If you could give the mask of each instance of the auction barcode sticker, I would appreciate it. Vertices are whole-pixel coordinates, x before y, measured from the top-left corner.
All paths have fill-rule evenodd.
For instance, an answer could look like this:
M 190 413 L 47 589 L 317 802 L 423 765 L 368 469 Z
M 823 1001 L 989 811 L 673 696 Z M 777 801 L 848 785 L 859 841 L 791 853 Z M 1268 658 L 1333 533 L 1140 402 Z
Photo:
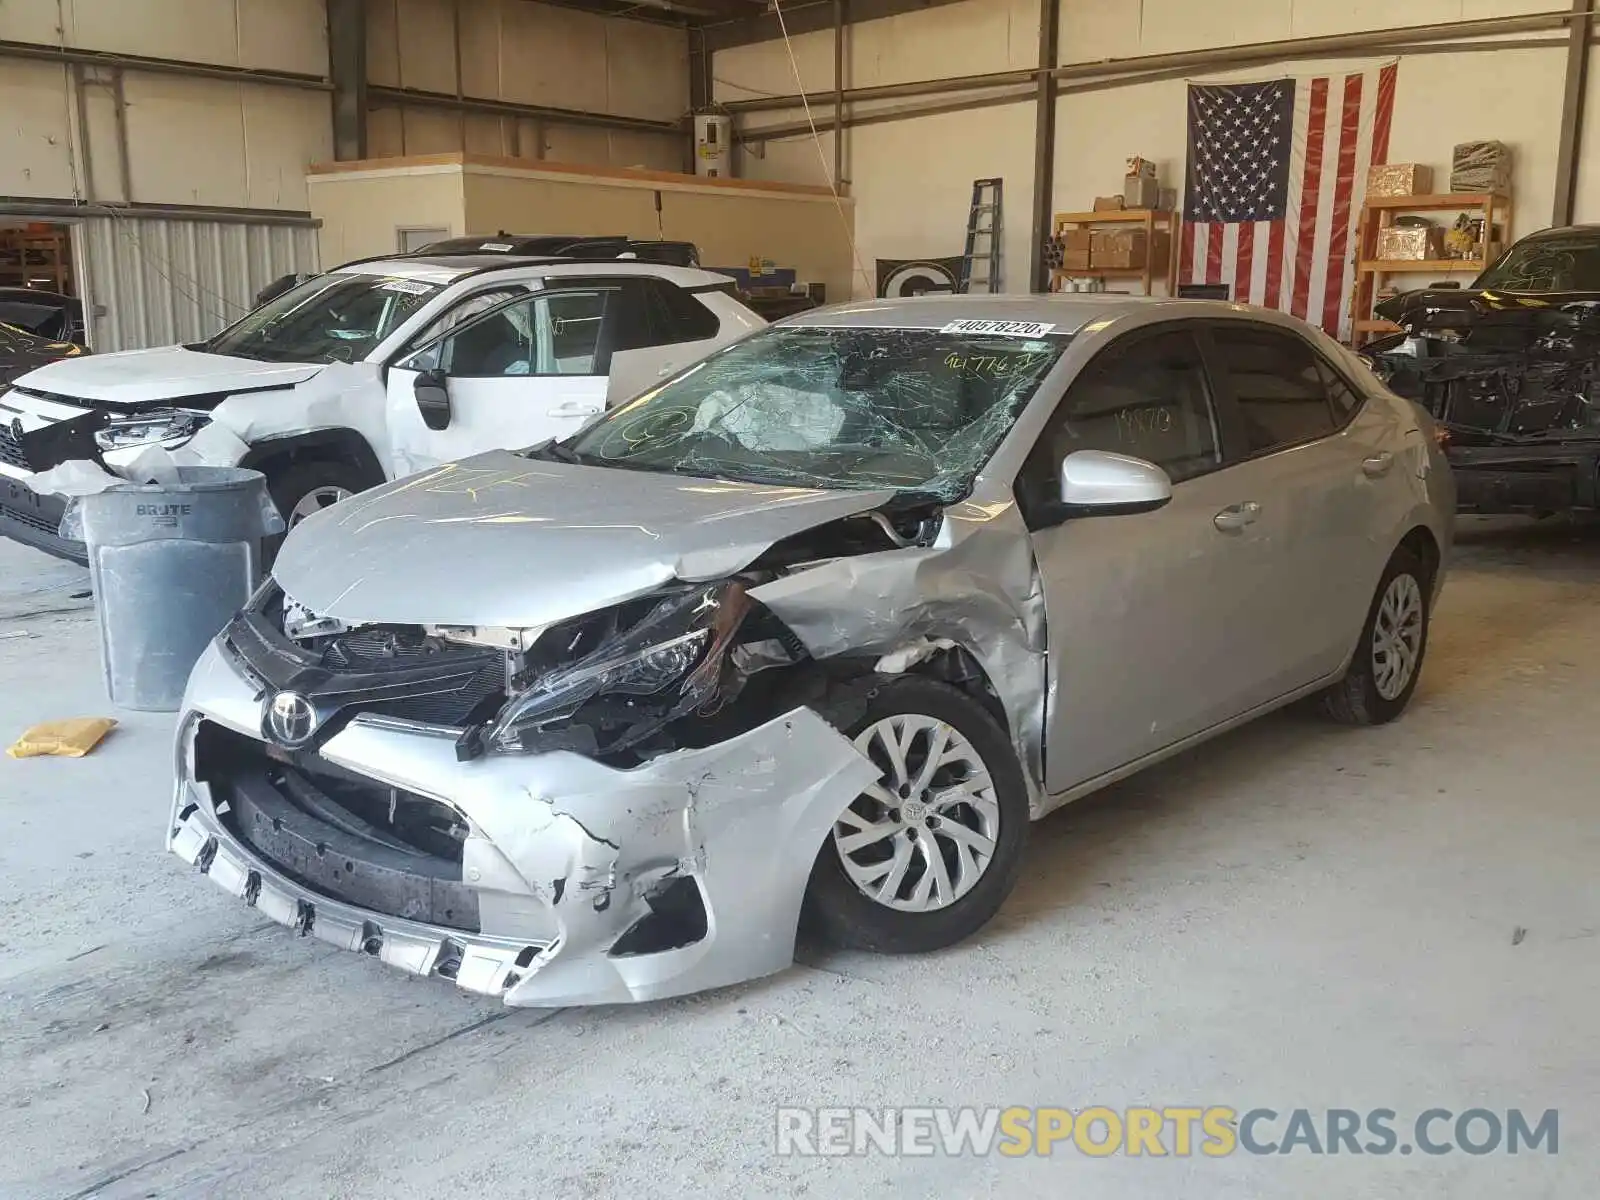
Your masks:
M 398 279 L 391 279 L 381 285 L 381 290 L 390 291 L 413 295 L 420 295 L 425 294 L 431 290 L 430 285 L 414 281 Z
M 952 321 L 939 331 L 945 334 L 986 334 L 1032 338 L 1046 335 L 1055 329 L 1054 323 L 971 319 Z

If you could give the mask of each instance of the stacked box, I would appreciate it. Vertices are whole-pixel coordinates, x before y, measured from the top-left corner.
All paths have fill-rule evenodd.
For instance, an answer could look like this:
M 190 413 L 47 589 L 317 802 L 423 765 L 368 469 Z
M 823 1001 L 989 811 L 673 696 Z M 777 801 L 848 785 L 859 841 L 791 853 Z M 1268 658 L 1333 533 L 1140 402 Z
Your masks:
M 1158 269 L 1170 258 L 1170 235 L 1166 230 L 1157 231 L 1153 244 L 1143 229 L 1137 230 L 1095 230 L 1092 234 L 1090 253 L 1090 266 L 1095 269 L 1144 269 L 1148 255 Z
M 1426 195 L 1432 191 L 1432 170 L 1427 165 L 1413 164 L 1375 164 L 1369 168 L 1367 180 L 1366 194 L 1368 198 Z
M 1129 209 L 1155 209 L 1159 202 L 1160 188 L 1154 175 L 1138 174 L 1131 174 L 1125 177 L 1123 193 L 1124 208 Z
M 1060 234 L 1059 239 L 1062 249 L 1062 269 L 1068 271 L 1083 271 L 1089 269 L 1090 263 L 1092 232 L 1087 229 L 1066 229 Z
M 1120 211 L 1125 207 L 1123 196 L 1119 194 L 1114 196 L 1095 197 L 1093 204 L 1093 211 Z
M 1384 261 L 1414 261 L 1435 260 L 1443 258 L 1442 232 L 1437 226 L 1391 226 L 1378 230 L 1376 251 L 1378 259 Z
M 1458 144 L 1453 148 L 1450 188 L 1454 193 L 1483 193 L 1510 194 L 1512 165 L 1510 149 L 1502 142 L 1489 140 Z

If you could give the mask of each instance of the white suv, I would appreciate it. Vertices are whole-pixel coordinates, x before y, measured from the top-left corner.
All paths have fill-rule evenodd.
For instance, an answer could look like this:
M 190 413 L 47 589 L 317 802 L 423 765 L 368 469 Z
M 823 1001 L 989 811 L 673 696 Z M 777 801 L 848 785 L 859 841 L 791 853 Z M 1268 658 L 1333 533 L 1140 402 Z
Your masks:
M 350 263 L 288 289 L 204 343 L 65 360 L 31 371 L 0 396 L 0 534 L 82 562 L 83 546 L 57 536 L 63 501 L 31 490 L 31 475 L 68 458 L 102 455 L 108 465 L 126 461 L 148 446 L 185 447 L 202 462 L 252 467 L 266 473 L 273 498 L 289 524 L 356 492 L 437 464 L 493 448 L 514 448 L 571 435 L 613 401 L 632 395 L 766 323 L 734 297 L 732 279 L 699 269 L 622 258 L 603 261 L 508 256 L 488 253 L 427 253 Z

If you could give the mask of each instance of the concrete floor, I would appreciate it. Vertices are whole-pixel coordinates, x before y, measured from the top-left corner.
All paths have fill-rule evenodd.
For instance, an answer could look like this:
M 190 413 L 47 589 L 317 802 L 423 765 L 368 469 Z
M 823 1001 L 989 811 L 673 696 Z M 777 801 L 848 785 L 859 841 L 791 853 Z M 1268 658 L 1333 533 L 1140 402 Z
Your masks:
M 1063 811 L 1036 827 L 1022 884 L 997 921 L 967 945 L 920 960 L 824 955 L 767 981 L 644 1008 L 515 1013 L 288 934 L 199 879 L 160 849 L 168 798 L 168 717 L 134 714 L 92 758 L 0 762 L 0 1197 L 342 1197 L 724 1195 L 1363 1197 L 1587 1197 L 1600 1170 L 1600 1039 L 1593 1013 L 1600 986 L 1600 834 L 1594 780 L 1600 773 L 1600 529 L 1553 524 L 1469 529 L 1437 622 L 1421 687 L 1406 719 L 1375 732 L 1335 729 L 1300 711 L 1277 715 Z M 1329 1109 L 1561 1109 L 1559 1156 L 1088 1159 L 1067 1148 L 1048 1159 L 793 1159 L 772 1154 L 775 1105 L 1180 1105 Z M 106 712 L 79 574 L 0 543 L 0 736 L 48 717 Z

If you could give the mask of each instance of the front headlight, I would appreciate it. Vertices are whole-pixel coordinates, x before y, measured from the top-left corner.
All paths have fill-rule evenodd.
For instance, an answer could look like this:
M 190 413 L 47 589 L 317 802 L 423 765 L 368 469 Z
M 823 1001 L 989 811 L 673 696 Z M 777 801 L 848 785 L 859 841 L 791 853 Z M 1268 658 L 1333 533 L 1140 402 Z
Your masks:
M 577 661 L 545 673 L 511 698 L 484 732 L 483 746 L 489 753 L 522 753 L 531 749 L 545 730 L 572 717 L 582 705 L 602 695 L 629 698 L 663 697 L 660 705 L 667 715 L 696 705 L 714 689 L 723 652 L 749 605 L 740 584 L 720 584 L 667 598 L 628 630 Z
M 210 421 L 209 415 L 195 411 L 175 409 L 144 413 L 133 416 L 113 419 L 94 434 L 96 442 L 103 451 L 108 451 L 155 444 L 174 448 L 183 444 Z

